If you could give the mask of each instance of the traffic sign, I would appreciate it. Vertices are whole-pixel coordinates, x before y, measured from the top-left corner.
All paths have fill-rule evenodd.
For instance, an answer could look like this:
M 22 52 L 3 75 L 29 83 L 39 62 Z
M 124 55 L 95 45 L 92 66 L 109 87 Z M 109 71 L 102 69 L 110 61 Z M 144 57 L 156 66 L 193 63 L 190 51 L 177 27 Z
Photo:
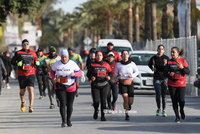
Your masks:
M 83 41 L 85 44 L 89 46 L 92 42 L 92 40 L 88 37 L 86 37 Z

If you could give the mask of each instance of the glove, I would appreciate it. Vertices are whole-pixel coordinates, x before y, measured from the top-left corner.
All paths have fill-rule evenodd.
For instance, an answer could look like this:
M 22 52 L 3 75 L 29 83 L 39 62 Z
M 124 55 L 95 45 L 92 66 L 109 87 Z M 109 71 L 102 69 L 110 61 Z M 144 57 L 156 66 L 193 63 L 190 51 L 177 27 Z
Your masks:
M 36 66 L 39 66 L 41 64 L 39 63 L 41 62 L 37 61 L 35 62 Z
M 17 65 L 18 66 L 22 66 L 23 62 L 22 64 L 22 60 L 18 62 Z

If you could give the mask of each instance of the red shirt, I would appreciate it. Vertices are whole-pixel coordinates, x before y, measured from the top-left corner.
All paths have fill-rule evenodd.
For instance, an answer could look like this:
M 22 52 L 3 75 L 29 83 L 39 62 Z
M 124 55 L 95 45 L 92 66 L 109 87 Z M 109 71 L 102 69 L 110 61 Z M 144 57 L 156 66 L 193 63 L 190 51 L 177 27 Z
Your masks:
M 115 59 L 118 63 L 120 60 L 120 56 L 118 52 L 114 51 L 109 51 L 112 52 L 113 52 L 115 56 Z M 107 56 L 109 52 L 107 52 L 103 53 L 104 60 L 105 59 L 107 59 Z
M 35 67 L 34 69 L 35 64 L 34 64 L 37 60 L 38 62 L 38 59 L 36 53 L 34 51 L 28 50 L 26 51 L 22 49 L 22 50 L 17 51 L 11 61 L 13 65 L 18 65 L 16 64 L 20 61 L 22 61 L 23 66 L 22 64 L 22 66 L 18 66 L 18 76 L 24 76 L 35 75 Z
M 172 76 L 169 76 L 168 81 L 168 83 L 166 83 L 170 86 L 177 87 L 186 87 L 186 75 L 183 71 L 183 70 L 177 67 L 176 63 L 179 62 L 177 63 L 182 63 L 182 64 L 184 68 L 188 67 L 188 65 L 185 59 L 181 58 L 177 58 L 179 59 L 177 61 L 169 60 L 168 63 L 168 67 L 169 73 L 172 72 L 176 73 Z

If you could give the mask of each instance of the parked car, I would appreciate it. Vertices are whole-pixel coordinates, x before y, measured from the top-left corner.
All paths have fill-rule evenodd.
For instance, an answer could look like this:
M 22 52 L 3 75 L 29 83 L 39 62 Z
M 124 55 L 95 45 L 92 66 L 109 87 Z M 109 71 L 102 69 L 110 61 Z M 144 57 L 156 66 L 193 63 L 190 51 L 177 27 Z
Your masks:
M 148 66 L 149 61 L 151 57 L 157 54 L 157 51 L 133 51 L 132 53 L 131 51 L 130 57 L 135 63 L 138 68 L 139 72 L 139 75 L 138 76 L 134 78 L 134 87 L 138 89 L 151 89 L 155 88 L 153 86 L 153 79 L 154 73 Z
M 107 52 L 107 45 L 110 41 L 111 42 L 115 45 L 114 46 L 113 50 L 117 52 L 121 55 L 121 51 L 124 50 L 126 50 L 130 52 L 133 51 L 132 45 L 131 44 L 128 40 L 122 39 L 100 39 L 97 44 L 97 50 L 99 50 L 103 52 L 103 53 L 106 52 Z

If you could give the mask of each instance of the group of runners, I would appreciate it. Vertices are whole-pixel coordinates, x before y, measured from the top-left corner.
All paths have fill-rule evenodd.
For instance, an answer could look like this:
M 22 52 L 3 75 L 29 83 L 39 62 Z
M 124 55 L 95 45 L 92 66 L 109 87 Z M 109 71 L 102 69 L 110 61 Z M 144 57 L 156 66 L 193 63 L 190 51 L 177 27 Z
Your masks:
M 43 51 L 40 47 L 37 51 L 37 54 L 29 49 L 29 41 L 25 39 L 22 42 L 22 50 L 17 51 L 11 61 L 12 65 L 18 66 L 18 78 L 20 89 L 21 107 L 21 111 L 25 112 L 25 105 L 24 96 L 27 88 L 29 95 L 29 113 L 33 112 L 33 105 L 34 95 L 33 91 L 35 78 L 35 73 L 37 78 L 40 96 L 39 100 L 46 96 L 45 89 L 47 86 L 50 103 L 50 109 L 55 108 L 55 106 L 52 100 L 52 96 L 56 93 L 57 104 L 60 108 L 60 113 L 62 121 L 61 127 L 72 126 L 71 119 L 73 108 L 73 104 L 75 96 L 78 97 L 79 78 L 83 73 L 84 68 L 81 56 L 75 53 L 75 48 L 70 47 L 61 51 L 60 55 L 56 53 L 56 48 L 52 46 L 49 50 L 49 55 L 44 56 Z M 131 108 L 134 98 L 134 79 L 139 73 L 137 66 L 129 56 L 129 52 L 124 49 L 121 53 L 121 58 L 118 52 L 113 51 L 114 44 L 110 42 L 107 45 L 107 52 L 104 53 L 93 48 L 89 51 L 90 53 L 86 62 L 87 75 L 91 88 L 91 94 L 93 102 L 94 112 L 93 117 L 96 121 L 98 117 L 99 109 L 99 104 L 101 104 L 100 113 L 101 111 L 101 121 L 106 121 L 105 114 L 105 109 L 117 110 L 116 103 L 119 92 L 123 98 L 123 105 L 125 112 L 125 120 L 129 120 L 128 112 Z M 169 89 L 176 118 L 175 122 L 180 124 L 180 119 L 178 109 L 178 104 L 179 102 L 181 118 L 185 120 L 184 106 L 185 100 L 186 74 L 190 73 L 186 60 L 180 57 L 183 55 L 183 50 L 176 47 L 171 48 L 171 60 L 164 53 L 164 45 L 159 45 L 157 49 L 158 53 L 150 59 L 148 66 L 154 71 L 154 86 L 156 93 L 157 110 L 155 115 L 159 116 L 161 112 L 160 95 L 162 95 L 162 114 L 165 118 L 167 115 L 165 110 L 166 106 L 166 94 L 168 89 Z M 65 119 L 66 107 L 67 105 L 67 120 Z M 111 94 L 113 99 L 111 100 Z

